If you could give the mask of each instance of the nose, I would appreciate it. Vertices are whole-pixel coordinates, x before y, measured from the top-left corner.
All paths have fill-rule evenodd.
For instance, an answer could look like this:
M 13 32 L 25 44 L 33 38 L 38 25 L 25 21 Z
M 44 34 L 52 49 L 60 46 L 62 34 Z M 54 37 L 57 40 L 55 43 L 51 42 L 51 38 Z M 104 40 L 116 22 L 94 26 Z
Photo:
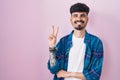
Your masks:
M 81 16 L 79 15 L 78 14 L 77 20 L 81 20 Z

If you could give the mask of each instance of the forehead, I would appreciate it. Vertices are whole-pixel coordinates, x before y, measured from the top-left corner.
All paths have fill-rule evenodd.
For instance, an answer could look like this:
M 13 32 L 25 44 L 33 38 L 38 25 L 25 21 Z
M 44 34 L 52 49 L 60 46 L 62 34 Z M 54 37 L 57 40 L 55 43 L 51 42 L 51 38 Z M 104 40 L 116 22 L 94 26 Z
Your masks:
M 85 12 L 73 12 L 72 15 L 76 14 L 80 15 L 83 14 L 87 15 L 87 13 Z

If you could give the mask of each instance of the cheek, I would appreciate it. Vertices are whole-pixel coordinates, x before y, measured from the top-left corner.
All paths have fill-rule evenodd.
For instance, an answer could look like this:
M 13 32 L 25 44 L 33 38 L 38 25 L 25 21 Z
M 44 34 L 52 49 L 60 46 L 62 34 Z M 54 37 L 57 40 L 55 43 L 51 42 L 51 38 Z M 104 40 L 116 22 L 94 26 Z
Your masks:
M 88 19 L 86 19 L 86 24 L 88 21 Z
M 87 21 L 85 22 L 88 22 L 88 18 L 84 19 Z
M 72 19 L 71 22 L 73 25 L 75 20 L 73 19 Z
M 88 21 L 88 19 L 83 19 L 83 21 L 85 21 L 86 24 Z

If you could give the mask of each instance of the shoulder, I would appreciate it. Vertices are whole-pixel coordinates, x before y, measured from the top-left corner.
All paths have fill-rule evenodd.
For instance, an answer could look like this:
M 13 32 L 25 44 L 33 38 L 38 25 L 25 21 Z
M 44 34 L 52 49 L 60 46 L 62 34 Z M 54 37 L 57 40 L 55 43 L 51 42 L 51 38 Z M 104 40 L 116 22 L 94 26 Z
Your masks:
M 70 36 L 70 34 L 64 36 L 60 39 L 63 40 L 68 39 Z
M 58 45 L 58 46 L 62 45 L 60 46 L 65 46 L 65 45 L 73 43 L 72 42 L 72 33 L 71 33 L 69 34 L 68 34 L 64 36 L 59 40 Z
M 94 48 L 98 46 L 102 46 L 101 47 L 103 46 L 102 40 L 97 36 L 86 32 L 85 38 L 85 42 L 89 44 L 90 44 L 91 47 Z
M 102 42 L 102 40 L 97 36 L 93 34 L 89 33 L 86 34 L 89 36 L 87 36 L 90 40 L 90 41 L 94 42 L 98 41 Z
M 103 52 L 103 45 L 102 41 L 98 36 L 88 33 L 88 37 L 87 35 L 88 38 L 86 39 L 89 39 L 91 47 L 94 51 L 101 52 Z
M 59 40 L 64 42 L 68 41 L 71 41 L 72 40 L 72 36 L 73 32 L 71 32 L 71 33 L 64 36 Z
M 91 48 L 93 51 L 95 56 L 98 57 L 102 57 L 104 52 L 102 40 L 97 36 L 92 34 L 89 34 L 90 38 L 91 43 L 90 41 L 91 44 Z

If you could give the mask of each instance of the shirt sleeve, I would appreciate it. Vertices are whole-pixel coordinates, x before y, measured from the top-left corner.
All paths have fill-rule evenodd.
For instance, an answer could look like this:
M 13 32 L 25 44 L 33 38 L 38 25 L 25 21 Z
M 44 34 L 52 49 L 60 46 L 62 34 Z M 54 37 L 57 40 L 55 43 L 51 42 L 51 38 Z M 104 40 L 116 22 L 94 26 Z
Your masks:
M 92 59 L 90 65 L 91 63 L 91 67 L 89 71 L 89 69 L 84 71 L 83 73 L 86 79 L 87 80 L 99 80 L 101 75 L 102 68 L 103 58 L 103 52 L 104 54 L 103 49 L 103 45 L 101 41 L 102 40 L 98 40 L 95 46 L 95 49 L 93 53 Z

